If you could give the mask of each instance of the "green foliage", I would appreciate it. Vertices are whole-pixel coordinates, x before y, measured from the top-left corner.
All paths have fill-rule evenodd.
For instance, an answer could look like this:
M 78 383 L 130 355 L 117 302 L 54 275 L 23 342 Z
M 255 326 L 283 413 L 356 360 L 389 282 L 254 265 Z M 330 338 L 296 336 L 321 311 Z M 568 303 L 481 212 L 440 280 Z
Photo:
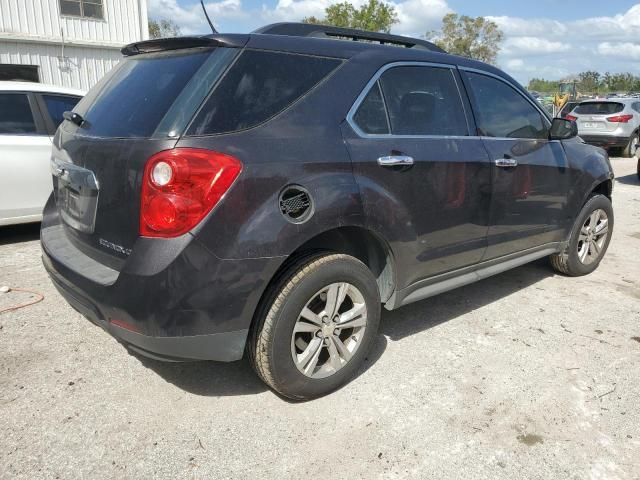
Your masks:
M 398 23 L 398 18 L 394 7 L 379 0 L 369 0 L 367 4 L 362 5 L 358 10 L 349 2 L 344 2 L 331 5 L 325 9 L 325 17 L 320 19 L 316 17 L 306 17 L 302 21 L 306 23 L 320 24 L 378 32 L 384 32 L 388 33 L 393 25 Z
M 533 91 L 542 92 L 546 93 L 558 91 L 559 87 L 559 81 L 547 80 L 539 78 L 532 78 L 529 82 L 528 86 L 528 90 Z
M 640 92 L 640 77 L 627 72 L 614 74 L 607 72 L 601 76 L 600 89 L 609 92 Z
M 441 30 L 428 32 L 425 36 L 449 53 L 459 55 L 494 64 L 504 35 L 496 23 L 483 17 L 472 17 L 450 13 L 443 17 Z
M 581 91 L 592 92 L 597 92 L 600 84 L 600 73 L 595 71 L 586 71 L 579 74 L 578 77 L 580 81 L 579 84 L 579 88 Z
M 623 93 L 636 92 L 640 92 L 640 77 L 627 72 L 613 74 L 609 72 L 602 73 L 595 71 L 586 71 L 578 74 L 576 77 L 579 81 L 576 89 L 583 94 L 593 94 L 597 93 L 604 94 L 612 92 L 619 92 Z M 558 91 L 559 81 L 540 79 L 542 78 L 533 78 L 529 81 L 528 88 L 530 91 L 534 91 L 546 93 L 554 93 Z
M 157 38 L 175 37 L 180 35 L 181 31 L 179 26 L 175 22 L 171 20 L 157 20 L 149 19 L 148 24 L 150 38 L 154 39 Z

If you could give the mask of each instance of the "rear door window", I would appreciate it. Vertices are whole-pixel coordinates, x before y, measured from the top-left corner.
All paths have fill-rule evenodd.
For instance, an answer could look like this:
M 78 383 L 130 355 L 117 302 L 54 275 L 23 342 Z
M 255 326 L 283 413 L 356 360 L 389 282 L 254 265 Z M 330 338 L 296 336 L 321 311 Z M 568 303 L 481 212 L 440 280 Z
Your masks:
M 448 136 L 464 136 L 469 134 L 462 102 L 452 70 L 448 68 L 442 68 L 419 66 L 404 66 L 389 69 L 382 74 L 380 82 L 388 112 L 392 135 L 425 135 Z
M 0 134 L 9 135 L 16 135 L 37 134 L 37 129 L 27 94 L 19 93 L 0 93 Z
M 386 70 L 372 87 L 354 115 L 353 121 L 364 134 L 384 134 L 418 136 L 465 136 L 469 134 L 463 104 L 452 69 L 417 65 L 394 67 Z
M 288 53 L 253 50 L 245 50 L 221 80 L 192 123 L 188 131 L 188 135 L 201 135 L 225 133 L 250 128 L 264 122 L 282 111 L 304 95 L 325 78 L 341 64 L 341 60 L 330 58 Z
M 486 75 L 465 72 L 472 90 L 475 106 L 476 121 L 480 135 L 490 137 L 532 139 L 548 139 L 548 124 L 541 113 L 520 93 L 505 82 Z
M 59 126 L 63 120 L 63 113 L 66 111 L 71 111 L 79 101 L 81 97 L 61 95 L 54 95 L 44 94 L 42 97 L 44 101 L 50 117 L 55 127 Z
M 184 116 L 186 108 L 194 108 L 188 115 L 189 119 L 197 107 L 208 92 L 213 81 L 228 66 L 228 61 L 220 62 L 218 57 L 233 58 L 225 53 L 235 49 L 217 48 L 219 49 L 187 49 L 131 56 L 126 58 L 117 65 L 112 72 L 79 103 L 75 111 L 84 117 L 88 125 L 80 131 L 92 136 L 117 138 L 132 137 L 146 138 L 153 136 L 159 126 L 173 124 L 164 117 L 168 114 L 176 116 Z M 182 132 L 171 131 L 171 137 Z M 180 103 L 179 108 L 171 108 L 175 103 Z M 198 75 L 202 71 L 206 71 L 206 75 Z
M 579 105 L 575 108 L 574 113 L 585 115 L 606 115 L 618 113 L 624 110 L 624 104 L 617 102 L 587 102 Z

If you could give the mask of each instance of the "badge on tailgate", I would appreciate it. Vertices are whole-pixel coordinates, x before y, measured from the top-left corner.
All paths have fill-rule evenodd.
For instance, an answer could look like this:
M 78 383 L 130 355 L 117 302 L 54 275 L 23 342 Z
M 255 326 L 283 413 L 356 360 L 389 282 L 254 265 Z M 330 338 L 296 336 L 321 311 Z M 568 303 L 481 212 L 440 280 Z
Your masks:
M 62 219 L 71 227 L 84 233 L 94 233 L 95 221 L 99 191 L 99 185 L 93 172 L 89 170 L 53 157 L 51 161 L 51 169 L 54 179 L 54 194 L 57 206 Z

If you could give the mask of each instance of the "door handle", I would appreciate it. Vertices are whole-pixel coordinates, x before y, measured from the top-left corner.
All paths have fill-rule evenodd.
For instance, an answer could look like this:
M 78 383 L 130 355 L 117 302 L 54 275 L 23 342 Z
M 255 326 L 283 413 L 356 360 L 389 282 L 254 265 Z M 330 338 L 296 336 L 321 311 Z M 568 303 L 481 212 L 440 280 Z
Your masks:
M 506 168 L 512 168 L 517 166 L 518 164 L 517 160 L 512 158 L 503 158 L 501 159 L 496 159 L 495 161 L 495 165 L 499 167 Z
M 414 164 L 414 160 L 412 157 L 404 155 L 393 155 L 391 156 L 382 156 L 377 159 L 378 165 L 385 167 L 404 166 L 410 166 Z

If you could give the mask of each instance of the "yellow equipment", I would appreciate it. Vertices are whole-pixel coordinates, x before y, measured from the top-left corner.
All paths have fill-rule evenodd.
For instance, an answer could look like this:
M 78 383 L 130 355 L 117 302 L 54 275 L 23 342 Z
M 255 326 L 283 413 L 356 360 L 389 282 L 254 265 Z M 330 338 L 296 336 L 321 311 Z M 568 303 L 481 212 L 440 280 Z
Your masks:
M 577 99 L 577 89 L 578 79 L 567 79 L 559 82 L 559 91 L 553 95 L 553 99 L 554 111 L 554 115 L 561 111 L 568 101 L 573 101 Z

